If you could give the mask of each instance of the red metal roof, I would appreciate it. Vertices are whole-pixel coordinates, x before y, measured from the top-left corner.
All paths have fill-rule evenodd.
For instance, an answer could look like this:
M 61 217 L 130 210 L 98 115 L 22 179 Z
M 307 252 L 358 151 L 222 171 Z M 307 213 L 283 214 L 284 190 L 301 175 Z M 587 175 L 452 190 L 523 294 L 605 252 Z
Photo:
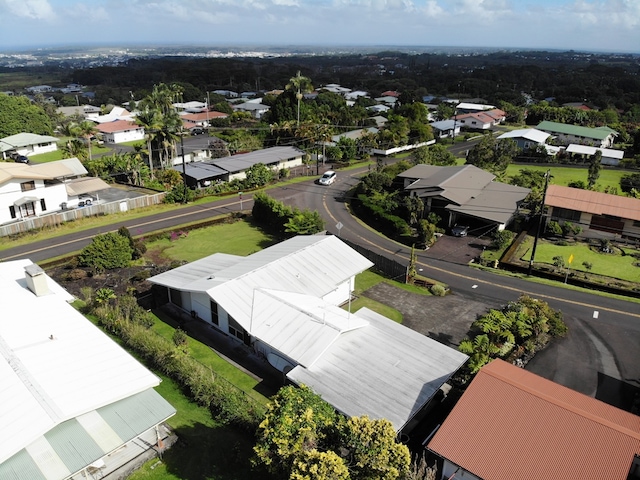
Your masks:
M 640 200 L 633 198 L 599 192 L 556 185 L 549 185 L 547 191 L 545 202 L 546 206 L 558 207 L 598 215 L 610 215 L 628 219 L 640 221 Z
M 112 133 L 125 131 L 130 130 L 138 130 L 143 128 L 134 122 L 125 120 L 117 120 L 112 122 L 108 122 L 96 125 L 96 127 L 100 132 L 105 133 Z
M 640 418 L 500 360 L 495 360 L 480 370 L 450 414 L 428 445 L 429 449 L 484 480 L 578 479 L 583 480 L 626 480 L 635 455 L 640 454 Z

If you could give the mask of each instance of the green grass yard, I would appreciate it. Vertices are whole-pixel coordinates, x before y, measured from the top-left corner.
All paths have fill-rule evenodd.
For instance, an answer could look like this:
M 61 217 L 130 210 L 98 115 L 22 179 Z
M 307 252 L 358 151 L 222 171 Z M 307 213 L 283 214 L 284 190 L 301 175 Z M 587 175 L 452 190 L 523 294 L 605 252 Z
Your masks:
M 592 264 L 591 273 L 634 282 L 640 282 L 640 267 L 632 265 L 639 260 L 630 255 L 610 254 L 601 253 L 593 250 L 585 243 L 577 243 L 564 246 L 555 244 L 546 240 L 540 240 L 536 249 L 535 264 L 545 263 L 553 266 L 555 256 L 562 256 L 567 264 L 571 255 L 573 255 L 573 260 L 570 266 L 570 271 L 590 272 L 582 263 L 587 262 Z M 523 245 L 518 253 L 520 260 L 530 262 L 532 242 L 529 238 Z M 629 249 L 630 254 L 635 250 Z M 635 253 L 639 253 L 636 249 Z
M 566 186 L 573 181 L 581 181 L 587 183 L 588 171 L 587 167 L 571 167 L 524 164 L 510 164 L 507 169 L 506 176 L 511 177 L 519 174 L 521 170 L 526 169 L 546 172 L 549 169 L 552 177 L 550 183 L 562 186 Z M 614 187 L 620 190 L 620 178 L 629 171 L 607 168 L 602 168 L 597 182 L 598 190 L 603 192 L 606 187 Z

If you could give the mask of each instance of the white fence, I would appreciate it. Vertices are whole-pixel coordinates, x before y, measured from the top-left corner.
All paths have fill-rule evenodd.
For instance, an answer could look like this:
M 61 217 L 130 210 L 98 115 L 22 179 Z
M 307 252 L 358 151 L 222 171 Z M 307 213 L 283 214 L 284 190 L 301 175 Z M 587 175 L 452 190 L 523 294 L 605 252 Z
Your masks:
M 81 218 L 102 215 L 107 215 L 150 206 L 162 203 L 166 193 L 162 192 L 153 195 L 149 195 L 102 204 L 97 204 L 58 212 L 47 215 L 35 217 L 30 217 L 11 224 L 0 226 L 0 237 L 19 234 L 35 229 L 56 227 L 64 223 L 74 221 Z

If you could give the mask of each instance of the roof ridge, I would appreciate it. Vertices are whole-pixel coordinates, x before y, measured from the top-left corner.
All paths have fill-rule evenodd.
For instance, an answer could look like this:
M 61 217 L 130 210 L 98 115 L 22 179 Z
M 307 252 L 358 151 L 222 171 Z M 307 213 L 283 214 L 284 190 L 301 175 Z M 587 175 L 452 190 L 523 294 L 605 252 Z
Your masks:
M 502 373 L 490 368 L 483 368 L 480 372 L 491 376 L 523 391 L 550 403 L 558 407 L 614 430 L 640 441 L 640 431 L 635 431 L 618 423 L 578 407 L 524 383 L 509 377 Z M 547 379 L 540 377 L 543 380 L 568 390 L 577 395 L 584 395 Z M 600 400 L 585 395 L 587 397 L 596 402 Z M 530 375 L 536 375 L 523 369 L 520 369 Z M 619 410 L 611 405 L 605 404 L 608 407 Z M 631 415 L 630 413 L 620 410 L 622 412 Z M 512 365 L 506 362 L 507 365 Z

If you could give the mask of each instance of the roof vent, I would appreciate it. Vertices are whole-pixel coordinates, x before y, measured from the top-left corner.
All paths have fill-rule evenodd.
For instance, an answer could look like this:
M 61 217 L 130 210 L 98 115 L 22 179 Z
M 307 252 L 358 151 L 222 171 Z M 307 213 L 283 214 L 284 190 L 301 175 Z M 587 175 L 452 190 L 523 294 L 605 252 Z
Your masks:
M 51 293 L 48 286 L 47 281 L 47 276 L 42 268 L 35 264 L 32 264 L 25 267 L 26 279 L 27 285 L 30 290 L 37 296 L 42 296 Z

